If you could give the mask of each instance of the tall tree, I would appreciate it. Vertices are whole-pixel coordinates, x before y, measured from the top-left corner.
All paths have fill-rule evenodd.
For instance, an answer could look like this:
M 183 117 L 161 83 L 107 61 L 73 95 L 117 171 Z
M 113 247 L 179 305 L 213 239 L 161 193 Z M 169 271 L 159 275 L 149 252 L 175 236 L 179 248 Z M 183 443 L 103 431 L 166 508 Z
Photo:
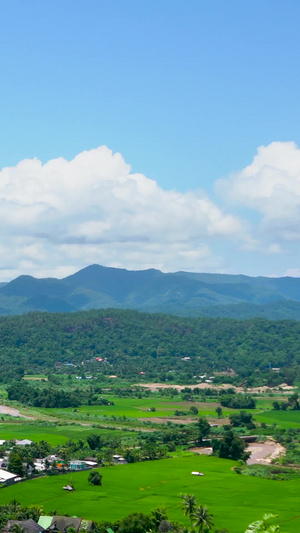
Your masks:
M 209 514 L 207 506 L 198 505 L 194 511 L 192 516 L 193 520 L 193 527 L 198 528 L 199 532 L 208 531 L 212 528 L 213 524 L 213 515 Z
M 9 455 L 8 471 L 18 475 L 22 477 L 24 474 L 24 469 L 21 456 L 17 451 L 12 450 Z
M 222 409 L 219 405 L 215 410 L 217 414 L 218 418 L 221 418 L 223 414 L 223 413 Z
M 222 440 L 213 440 L 212 444 L 213 448 L 213 453 L 221 458 L 226 458 L 234 460 L 240 460 L 246 461 L 249 457 L 251 453 L 244 451 L 247 445 L 244 441 L 234 434 L 233 430 L 227 430 Z
M 182 500 L 182 510 L 184 511 L 184 515 L 189 517 L 192 521 L 192 517 L 197 506 L 197 501 L 195 496 L 191 494 L 181 494 L 180 496 Z
M 206 418 L 202 417 L 200 417 L 198 423 L 198 441 L 200 445 L 203 444 L 203 440 L 209 435 L 210 431 L 210 425 Z

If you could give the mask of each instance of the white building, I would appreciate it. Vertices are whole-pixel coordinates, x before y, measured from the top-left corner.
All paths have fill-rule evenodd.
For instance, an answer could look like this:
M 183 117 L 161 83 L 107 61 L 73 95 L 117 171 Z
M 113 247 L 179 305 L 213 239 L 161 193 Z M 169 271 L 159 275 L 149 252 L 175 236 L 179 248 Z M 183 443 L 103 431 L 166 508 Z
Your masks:
M 16 440 L 16 445 L 21 446 L 31 445 L 33 441 L 26 439 L 22 439 L 24 440 Z
M 5 470 L 1 469 L 0 470 L 0 483 L 5 483 L 8 485 L 10 485 L 14 483 L 15 481 L 21 479 L 15 474 L 13 474 Z

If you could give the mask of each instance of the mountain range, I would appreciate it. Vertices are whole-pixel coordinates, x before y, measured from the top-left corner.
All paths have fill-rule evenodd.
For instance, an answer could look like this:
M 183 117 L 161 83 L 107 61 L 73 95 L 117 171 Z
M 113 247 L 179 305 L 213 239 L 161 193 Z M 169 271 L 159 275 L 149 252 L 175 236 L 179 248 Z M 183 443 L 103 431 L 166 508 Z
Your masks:
M 241 275 L 233 275 L 183 272 L 165 273 L 154 269 L 134 271 L 97 265 L 91 265 L 63 279 L 49 278 L 39 279 L 26 275 L 20 276 L 8 283 L 0 283 L 0 315 L 21 314 L 34 311 L 61 312 L 106 308 L 135 309 L 150 312 L 160 312 L 184 316 L 194 316 L 248 318 L 257 316 L 272 319 L 300 319 L 300 278 L 284 277 L 280 278 L 252 277 Z

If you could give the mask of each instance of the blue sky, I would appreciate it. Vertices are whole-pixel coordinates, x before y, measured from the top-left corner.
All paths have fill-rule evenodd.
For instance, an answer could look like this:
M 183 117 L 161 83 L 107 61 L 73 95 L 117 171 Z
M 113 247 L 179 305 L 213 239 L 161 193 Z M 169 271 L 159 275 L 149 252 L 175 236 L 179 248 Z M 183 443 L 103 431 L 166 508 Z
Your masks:
M 92 262 L 135 269 L 153 267 L 169 270 L 217 271 L 255 275 L 299 275 L 300 202 L 299 57 L 299 33 L 300 3 L 293 1 L 184 1 L 173 0 L 79 1 L 1 0 L 0 5 L 0 43 L 1 75 L 0 86 L 1 134 L 0 168 L 11 168 L 0 173 L 0 199 L 5 236 L 0 239 L 2 279 L 11 279 L 20 273 L 63 276 Z M 71 160 L 84 153 L 91 155 L 72 170 L 76 176 L 77 193 L 70 172 L 59 167 L 60 158 Z M 51 168 L 33 170 L 28 162 L 20 171 L 19 162 L 35 158 L 43 164 L 56 159 Z M 92 150 L 104 146 L 108 148 L 106 156 Z M 112 206 L 113 215 L 107 211 L 103 198 Z M 121 153 L 122 162 L 113 160 L 116 153 Z M 77 203 L 89 194 L 80 210 Z M 120 178 L 127 182 L 119 191 Z M 102 190 L 98 198 L 90 191 Z

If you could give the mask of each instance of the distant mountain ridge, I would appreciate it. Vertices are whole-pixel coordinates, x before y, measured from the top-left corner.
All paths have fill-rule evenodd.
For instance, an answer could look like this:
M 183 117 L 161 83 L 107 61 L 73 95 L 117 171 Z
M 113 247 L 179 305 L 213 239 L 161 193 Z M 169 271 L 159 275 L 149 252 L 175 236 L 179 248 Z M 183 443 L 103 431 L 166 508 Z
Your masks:
M 154 269 L 134 271 L 97 265 L 91 265 L 61 280 L 54 278 L 39 279 L 26 275 L 20 276 L 8 283 L 0 283 L 0 315 L 21 314 L 34 311 L 63 312 L 107 308 L 134 309 L 151 312 L 160 312 L 184 316 L 195 316 L 249 318 L 257 316 L 272 319 L 293 319 L 300 320 L 300 278 L 285 277 L 281 278 L 252 277 L 241 275 L 232 275 L 182 272 L 166 273 Z

